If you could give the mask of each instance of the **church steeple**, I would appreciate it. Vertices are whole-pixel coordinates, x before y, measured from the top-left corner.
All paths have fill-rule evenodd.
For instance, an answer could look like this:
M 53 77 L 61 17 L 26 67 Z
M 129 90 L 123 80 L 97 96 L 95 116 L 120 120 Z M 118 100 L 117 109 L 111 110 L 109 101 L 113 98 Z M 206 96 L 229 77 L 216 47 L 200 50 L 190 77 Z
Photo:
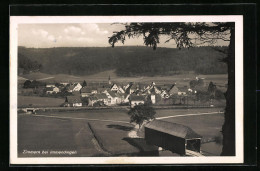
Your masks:
M 109 74 L 108 83 L 111 84 L 110 76 Z

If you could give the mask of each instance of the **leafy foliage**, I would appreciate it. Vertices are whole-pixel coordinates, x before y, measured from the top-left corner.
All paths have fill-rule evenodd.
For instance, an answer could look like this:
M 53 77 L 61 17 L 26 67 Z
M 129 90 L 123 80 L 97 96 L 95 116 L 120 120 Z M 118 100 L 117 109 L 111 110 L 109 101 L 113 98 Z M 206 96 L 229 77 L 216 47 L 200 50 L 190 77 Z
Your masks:
M 140 129 L 142 124 L 145 120 L 149 120 L 154 118 L 154 116 L 156 113 L 154 109 L 154 108 L 147 104 L 140 104 L 142 105 L 137 105 L 130 109 L 130 112 L 129 110 L 128 115 L 130 115 L 130 123 L 134 122 L 138 124 Z
M 31 59 L 30 59 L 27 57 L 19 53 L 18 56 L 18 69 L 20 74 L 22 72 L 24 74 L 29 73 L 31 71 L 39 71 L 42 67 L 43 66 L 36 61 Z
M 144 40 L 144 44 L 147 46 L 151 46 L 155 50 L 160 42 L 159 36 L 168 34 L 169 38 L 166 42 L 173 40 L 175 41 L 177 48 L 181 49 L 182 48 L 187 48 L 203 44 L 212 44 L 216 42 L 216 40 L 221 39 L 224 41 L 229 41 L 226 35 L 229 35 L 229 31 L 230 27 L 234 27 L 232 23 L 206 23 L 202 22 L 190 23 L 181 22 L 177 23 L 170 23 L 164 22 L 166 23 L 135 23 L 125 24 L 125 29 L 120 31 L 114 32 L 114 34 L 109 38 L 108 42 L 114 47 L 116 42 L 117 44 L 120 40 L 124 44 L 126 37 L 131 38 L 137 37 L 142 35 Z

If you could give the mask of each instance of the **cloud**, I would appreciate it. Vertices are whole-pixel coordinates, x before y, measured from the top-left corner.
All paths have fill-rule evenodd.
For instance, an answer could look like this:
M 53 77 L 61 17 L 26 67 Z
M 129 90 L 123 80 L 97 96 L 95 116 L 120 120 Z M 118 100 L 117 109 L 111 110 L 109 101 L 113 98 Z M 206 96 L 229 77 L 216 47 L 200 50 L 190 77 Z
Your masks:
M 41 36 L 41 38 L 45 38 L 42 40 L 56 41 L 56 39 L 54 35 L 48 34 L 50 33 L 45 30 L 41 29 L 34 30 L 36 29 L 32 29 L 32 33 L 37 36 Z
M 48 38 L 48 40 L 52 41 L 56 41 L 55 37 L 52 35 L 50 35 L 46 38 Z
M 66 34 L 77 35 L 81 35 L 79 34 L 84 35 L 85 35 L 85 31 L 84 33 L 80 27 L 73 26 L 69 26 L 65 28 L 64 31 Z
M 47 37 L 47 35 L 50 34 L 46 31 L 42 29 L 38 29 L 38 30 L 33 29 L 32 32 L 34 35 L 41 35 L 43 37 Z
M 80 25 L 83 29 L 85 32 L 90 32 L 101 35 L 104 35 L 110 33 L 106 30 L 101 30 L 99 26 L 96 24 L 80 24 Z

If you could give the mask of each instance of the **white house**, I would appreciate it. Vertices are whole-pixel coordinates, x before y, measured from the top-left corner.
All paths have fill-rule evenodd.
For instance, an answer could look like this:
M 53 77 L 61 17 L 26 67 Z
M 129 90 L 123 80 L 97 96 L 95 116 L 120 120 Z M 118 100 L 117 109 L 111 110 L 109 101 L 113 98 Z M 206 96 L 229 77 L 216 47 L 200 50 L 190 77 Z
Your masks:
M 82 97 L 87 97 L 93 94 L 92 91 L 92 89 L 87 87 L 83 87 L 80 91 Z
M 53 84 L 47 84 L 46 87 L 55 87 L 55 85 Z
M 167 94 L 166 90 L 162 90 L 160 95 L 161 95 L 162 98 L 169 98 L 170 97 L 168 93 Z
M 111 87 L 111 89 L 109 90 L 117 92 L 118 90 L 118 86 L 114 83 Z
M 74 86 L 73 91 L 80 91 L 82 87 L 80 83 L 76 83 L 72 86 Z
M 144 104 L 145 103 L 145 99 L 144 96 L 131 95 L 129 98 L 130 106 L 132 108 L 137 105 Z
M 73 107 L 78 107 L 82 106 L 82 102 L 80 96 L 67 96 L 65 100 L 66 105 L 70 107 L 72 106 Z
M 118 86 L 118 91 L 116 92 L 121 93 L 125 93 L 125 91 L 122 87 Z
M 103 93 L 105 93 L 110 100 L 109 100 L 111 105 L 121 104 L 119 103 L 121 103 L 121 99 L 115 92 L 111 91 L 106 91 Z
M 178 95 L 186 95 L 188 91 L 187 87 L 180 87 L 178 88 L 179 92 L 178 90 Z
M 46 94 L 50 94 L 57 93 L 60 91 L 58 87 L 47 87 L 46 90 Z
M 152 104 L 155 104 L 156 102 L 156 98 L 154 94 L 150 94 L 152 95 L 150 96 Z

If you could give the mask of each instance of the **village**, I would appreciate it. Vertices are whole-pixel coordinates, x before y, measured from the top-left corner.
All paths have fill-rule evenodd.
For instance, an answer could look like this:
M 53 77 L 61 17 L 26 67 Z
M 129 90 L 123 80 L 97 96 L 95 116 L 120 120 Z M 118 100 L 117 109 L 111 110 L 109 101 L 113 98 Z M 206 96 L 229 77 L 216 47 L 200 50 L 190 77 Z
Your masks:
M 68 83 L 70 82 L 50 83 L 45 83 L 33 80 L 26 80 L 23 85 L 23 89 L 20 93 L 23 95 L 27 93 L 28 96 L 28 91 L 32 91 L 29 95 L 34 95 L 64 98 L 64 103 L 60 104 L 60 107 L 83 107 L 90 106 L 94 107 L 107 106 L 127 106 L 134 107 L 135 105 L 147 103 L 154 105 L 164 106 L 175 105 L 197 105 L 202 104 L 213 107 L 214 105 L 213 99 L 223 99 L 224 97 L 223 92 L 217 88 L 217 86 L 211 82 L 207 86 L 204 82 L 204 79 L 196 77 L 194 80 L 190 81 L 190 85 L 179 86 L 175 83 L 169 84 L 157 85 L 154 81 L 149 84 L 131 82 L 127 83 L 116 83 L 112 82 L 109 75 L 108 82 L 96 83 L 91 82 L 87 83 L 84 79 L 83 83 L 78 82 Z

